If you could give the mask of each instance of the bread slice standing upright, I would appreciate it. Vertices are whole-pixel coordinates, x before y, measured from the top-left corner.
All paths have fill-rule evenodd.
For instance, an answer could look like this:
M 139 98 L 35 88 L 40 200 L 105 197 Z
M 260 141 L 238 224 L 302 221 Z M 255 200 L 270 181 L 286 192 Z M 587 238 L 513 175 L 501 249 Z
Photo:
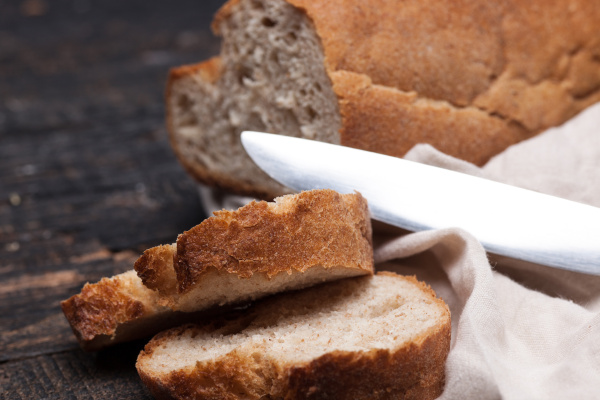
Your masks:
M 237 304 L 277 292 L 305 287 L 327 281 L 373 273 L 373 261 L 370 217 L 366 201 L 360 194 L 340 194 L 331 190 L 314 190 L 278 198 L 273 203 L 253 202 L 235 211 L 220 211 L 200 224 L 179 236 L 176 244 L 159 246 L 147 250 L 135 263 L 135 270 L 85 286 L 81 293 L 61 303 L 63 310 L 83 348 L 93 350 L 122 341 L 149 336 L 167 327 L 199 316 L 186 314 L 201 311 L 206 311 L 222 305 Z
M 212 29 L 223 38 L 220 56 L 200 64 L 173 69 L 167 88 L 168 125 L 172 146 L 184 166 L 201 181 L 234 190 L 272 196 L 286 191 L 254 166 L 239 143 L 241 130 L 258 130 L 334 143 L 401 157 L 417 143 L 429 143 L 445 153 L 480 165 L 509 146 L 559 124 L 600 99 L 600 7 L 588 0 L 527 1 L 441 0 L 230 0 L 217 14 Z
M 374 276 L 348 279 L 266 299 L 234 317 L 203 326 L 189 325 L 163 332 L 152 339 L 138 357 L 137 368 L 142 380 L 157 398 L 198 399 L 416 399 L 435 399 L 443 391 L 445 362 L 450 346 L 450 314 L 447 306 L 430 288 L 411 277 L 404 277 L 391 273 L 380 273 Z

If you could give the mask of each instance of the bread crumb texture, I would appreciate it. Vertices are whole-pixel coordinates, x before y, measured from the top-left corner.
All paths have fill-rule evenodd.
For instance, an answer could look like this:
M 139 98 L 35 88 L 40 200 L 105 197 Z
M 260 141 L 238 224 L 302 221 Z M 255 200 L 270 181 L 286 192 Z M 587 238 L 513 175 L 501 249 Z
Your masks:
M 156 397 L 163 398 L 229 399 L 334 398 L 338 399 L 437 398 L 443 389 L 445 361 L 450 347 L 450 314 L 447 306 L 429 287 L 412 277 L 403 277 L 390 273 L 380 273 L 373 277 L 352 278 L 266 299 L 237 315 L 205 326 L 189 325 L 164 332 L 156 336 L 138 357 L 137 368 L 142 379 Z

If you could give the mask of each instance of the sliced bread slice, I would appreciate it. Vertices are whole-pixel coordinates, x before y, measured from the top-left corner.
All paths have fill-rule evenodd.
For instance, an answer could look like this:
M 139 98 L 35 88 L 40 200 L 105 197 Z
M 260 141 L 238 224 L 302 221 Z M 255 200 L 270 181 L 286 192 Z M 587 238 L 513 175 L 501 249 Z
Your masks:
M 135 268 L 146 286 L 158 291 L 163 304 L 180 311 L 194 311 L 201 305 L 225 304 L 291 289 L 296 289 L 331 280 L 373 273 L 372 234 L 369 212 L 366 201 L 360 194 L 340 194 L 332 190 L 313 190 L 278 198 L 273 202 L 253 202 L 235 211 L 221 211 L 178 237 L 173 263 L 163 262 L 164 256 L 151 249 L 136 262 Z
M 412 277 L 404 277 L 388 272 L 383 272 L 371 277 L 354 278 L 268 298 L 232 318 L 203 326 L 189 325 L 163 332 L 153 338 L 139 355 L 136 366 L 142 380 L 157 398 L 199 399 L 329 398 L 342 399 L 416 398 L 431 399 L 438 397 L 443 390 L 445 361 L 449 351 L 451 326 L 449 308 L 429 287 Z
M 235 211 L 222 211 L 181 235 L 176 244 L 159 246 L 147 250 L 135 263 L 135 270 L 110 278 L 105 278 L 96 284 L 86 284 L 81 293 L 61 303 L 63 311 L 82 347 L 88 350 L 94 350 L 123 341 L 150 336 L 168 327 L 196 318 L 218 306 L 237 304 L 277 292 L 304 287 L 331 280 L 373 273 L 373 261 L 370 217 L 365 199 L 359 194 L 342 194 L 329 190 L 315 190 L 278 198 L 274 203 L 253 202 Z

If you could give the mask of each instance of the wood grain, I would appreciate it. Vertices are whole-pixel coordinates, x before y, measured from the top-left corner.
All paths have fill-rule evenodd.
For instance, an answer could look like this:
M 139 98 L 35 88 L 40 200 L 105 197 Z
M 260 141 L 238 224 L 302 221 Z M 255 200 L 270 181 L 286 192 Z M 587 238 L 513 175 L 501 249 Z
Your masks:
M 144 344 L 138 342 L 116 347 L 94 355 L 87 354 L 79 350 L 60 352 L 3 363 L 0 367 L 0 393 L 14 399 L 73 399 L 77 398 L 94 399 L 152 399 L 141 382 L 134 367 L 137 356 Z
M 217 53 L 219 44 L 208 28 L 214 12 L 224 1 L 216 0 L 166 2 L 162 1 L 76 0 L 0 0 L 0 175 L 0 398 L 148 398 L 135 372 L 134 361 L 143 343 L 127 345 L 94 354 L 81 352 L 59 307 L 59 302 L 80 291 L 83 284 L 130 269 L 138 255 L 150 245 L 173 242 L 178 234 L 206 218 L 197 195 L 196 184 L 177 163 L 168 143 L 164 126 L 163 90 L 169 67 L 198 61 Z

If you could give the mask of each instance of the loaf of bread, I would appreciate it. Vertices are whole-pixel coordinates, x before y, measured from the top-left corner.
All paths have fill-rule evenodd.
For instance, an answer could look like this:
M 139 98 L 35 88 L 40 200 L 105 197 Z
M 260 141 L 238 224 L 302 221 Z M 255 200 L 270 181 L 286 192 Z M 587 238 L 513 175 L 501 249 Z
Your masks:
M 235 211 L 220 211 L 197 226 L 179 236 L 176 244 L 159 246 L 147 250 L 135 263 L 135 270 L 92 284 L 86 284 L 81 293 L 62 302 L 63 311 L 82 347 L 88 350 L 94 350 L 123 341 L 150 336 L 163 329 L 197 318 L 219 306 L 237 304 L 277 292 L 305 287 L 323 282 L 373 273 L 373 261 L 370 220 L 366 200 L 359 194 L 340 194 L 331 190 L 315 190 L 277 198 L 274 203 L 253 202 Z
M 217 14 L 212 29 L 223 38 L 221 55 L 198 65 L 176 68 L 171 72 L 167 90 L 168 127 L 173 148 L 186 169 L 203 182 L 239 192 L 270 196 L 287 191 L 258 170 L 245 154 L 238 137 L 242 130 L 258 130 L 334 143 L 401 157 L 416 143 L 429 143 L 445 153 L 480 165 L 510 145 L 563 122 L 600 98 L 600 6 L 588 0 L 527 1 L 439 0 L 230 0 Z
M 141 378 L 156 398 L 199 399 L 288 399 L 295 398 L 336 399 L 435 399 L 443 391 L 445 362 L 450 346 L 450 315 L 447 305 L 427 286 L 411 277 L 404 277 L 391 273 L 380 273 L 374 276 L 348 279 L 266 299 L 241 313 L 204 326 L 188 325 L 163 332 L 152 339 L 139 356 L 136 365 Z

